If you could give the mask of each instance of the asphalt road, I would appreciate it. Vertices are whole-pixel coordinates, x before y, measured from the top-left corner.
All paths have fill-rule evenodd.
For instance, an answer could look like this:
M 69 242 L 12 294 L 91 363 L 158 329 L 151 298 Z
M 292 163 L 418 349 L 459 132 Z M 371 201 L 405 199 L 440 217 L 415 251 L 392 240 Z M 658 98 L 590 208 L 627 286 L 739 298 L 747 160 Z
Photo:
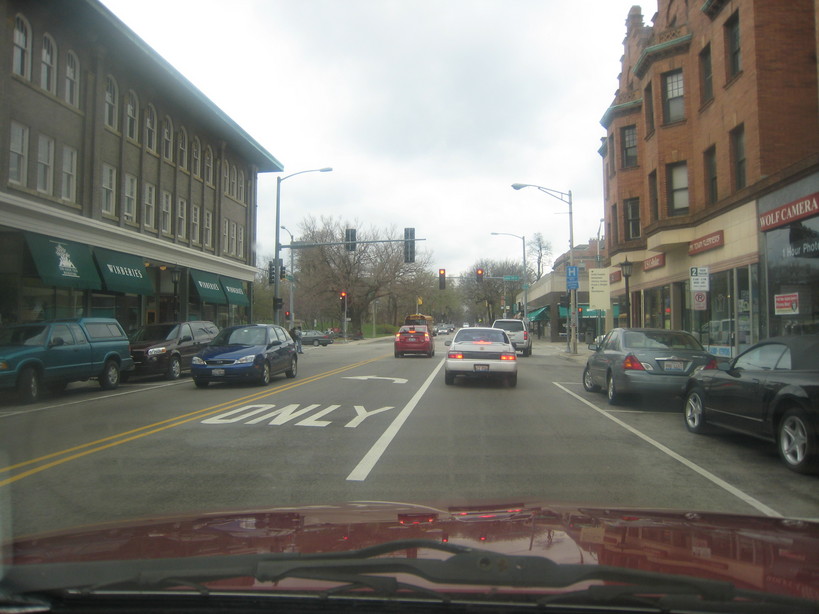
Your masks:
M 31 406 L 19 406 L 9 397 L 0 400 L 0 517 L 12 518 L 12 534 L 21 535 L 99 523 L 197 512 L 327 504 L 366 500 L 458 505 L 476 501 L 516 502 L 531 498 L 581 506 L 666 508 L 819 519 L 819 477 L 793 474 L 780 463 L 773 445 L 732 434 L 693 436 L 684 429 L 679 402 L 653 398 L 613 409 L 601 394 L 585 393 L 580 382 L 586 350 L 573 357 L 561 345 L 536 341 L 533 356 L 519 359 L 519 386 L 459 380 L 455 386 L 443 385 L 444 338 L 438 337 L 436 357 L 393 358 L 390 340 L 304 348 L 297 378 L 276 377 L 269 387 L 214 385 L 199 391 L 186 376 L 176 382 L 135 378 L 115 391 L 104 392 L 94 383 L 71 385 L 66 393 Z

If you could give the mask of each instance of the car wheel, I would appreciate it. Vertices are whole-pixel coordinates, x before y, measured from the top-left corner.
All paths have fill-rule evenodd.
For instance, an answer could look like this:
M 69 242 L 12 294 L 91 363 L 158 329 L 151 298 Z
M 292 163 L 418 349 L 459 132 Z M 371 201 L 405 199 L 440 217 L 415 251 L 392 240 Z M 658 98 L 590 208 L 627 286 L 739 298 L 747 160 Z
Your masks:
M 445 384 L 448 385 L 453 385 L 455 380 L 455 376 L 454 374 L 449 372 L 445 372 Z
M 600 386 L 596 384 L 593 379 L 588 364 L 583 371 L 582 381 L 584 389 L 588 392 L 600 392 Z
M 779 453 L 788 468 L 798 473 L 815 473 L 819 468 L 819 459 L 817 447 L 817 435 L 806 416 L 804 411 L 799 408 L 787 409 L 780 422 L 777 431 L 777 440 Z
M 104 365 L 102 373 L 99 380 L 100 386 L 103 390 L 110 390 L 115 389 L 118 387 L 120 379 L 120 373 L 118 364 L 113 359 L 109 359 Z
M 42 392 L 41 385 L 42 383 L 40 374 L 33 366 L 25 369 L 20 373 L 17 383 L 17 391 L 19 398 L 22 403 L 29 403 L 36 402 L 40 397 Z
M 169 361 L 168 369 L 165 375 L 166 379 L 171 380 L 175 380 L 179 378 L 181 374 L 181 362 L 179 356 L 172 356 Z
M 263 364 L 261 372 L 258 380 L 258 384 L 262 386 L 266 386 L 270 384 L 271 378 L 271 372 L 270 365 L 266 360 Z
M 516 387 L 517 383 L 517 375 L 515 372 L 514 374 L 510 374 L 506 376 L 506 384 L 510 387 Z
M 619 405 L 622 401 L 622 396 L 617 390 L 613 375 L 610 372 L 607 378 L 607 391 L 608 403 L 611 405 Z
M 285 371 L 286 377 L 291 378 L 295 378 L 297 374 L 297 359 L 294 355 L 291 359 L 290 367 Z
M 313 346 L 316 347 L 318 347 L 320 345 L 320 341 L 318 340 L 314 340 L 313 342 Z
M 532 346 L 528 347 L 524 353 L 525 358 L 526 357 L 530 357 L 532 354 Z
M 684 407 L 684 419 L 686 428 L 693 433 L 701 434 L 707 432 L 707 425 L 704 413 L 703 390 L 699 388 L 695 388 L 687 394 Z
M 193 378 L 194 383 L 197 388 L 205 388 L 208 386 L 209 382 L 206 380 L 199 379 L 197 378 Z
M 396 351 L 395 352 L 395 357 L 397 358 L 401 358 L 403 357 L 403 353 Z

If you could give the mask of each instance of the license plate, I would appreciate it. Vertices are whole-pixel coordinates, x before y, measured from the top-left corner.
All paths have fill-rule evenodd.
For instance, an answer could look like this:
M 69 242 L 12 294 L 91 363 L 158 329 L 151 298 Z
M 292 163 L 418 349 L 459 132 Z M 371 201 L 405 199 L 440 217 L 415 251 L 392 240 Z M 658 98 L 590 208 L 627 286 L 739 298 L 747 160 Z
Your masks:
M 225 374 L 225 370 L 223 369 L 213 369 L 211 373 L 212 373 L 213 376 L 222 376 Z
M 684 363 L 681 361 L 666 361 L 664 366 L 665 371 L 684 371 Z
M 408 337 L 407 340 L 407 342 L 415 342 L 418 340 L 414 337 Z
M 485 364 L 478 364 L 474 365 L 474 371 L 477 372 L 488 372 L 490 368 L 489 365 Z

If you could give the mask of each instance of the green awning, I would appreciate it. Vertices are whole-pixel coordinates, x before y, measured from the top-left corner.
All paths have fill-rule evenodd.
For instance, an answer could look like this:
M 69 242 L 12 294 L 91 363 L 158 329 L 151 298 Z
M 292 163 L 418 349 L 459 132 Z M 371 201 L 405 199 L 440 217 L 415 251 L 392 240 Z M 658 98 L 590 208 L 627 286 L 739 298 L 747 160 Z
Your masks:
M 26 240 L 39 275 L 45 284 L 51 286 L 70 287 L 80 289 L 101 289 L 102 285 L 92 257 L 91 248 L 87 245 L 33 233 L 26 233 Z
M 528 315 L 529 321 L 533 322 L 538 321 L 544 321 L 547 319 L 549 311 L 549 306 L 545 306 L 529 312 Z
M 142 258 L 138 256 L 116 252 L 101 248 L 95 247 L 93 253 L 106 288 L 110 291 L 146 295 L 153 295 L 155 292 Z
M 242 282 L 238 280 L 228 277 L 220 276 L 219 279 L 220 284 L 229 304 L 244 306 L 250 306 L 250 302 L 245 294 Z
M 194 285 L 202 301 L 210 303 L 225 304 L 228 302 L 220 284 L 218 276 L 213 274 L 195 270 L 190 270 Z

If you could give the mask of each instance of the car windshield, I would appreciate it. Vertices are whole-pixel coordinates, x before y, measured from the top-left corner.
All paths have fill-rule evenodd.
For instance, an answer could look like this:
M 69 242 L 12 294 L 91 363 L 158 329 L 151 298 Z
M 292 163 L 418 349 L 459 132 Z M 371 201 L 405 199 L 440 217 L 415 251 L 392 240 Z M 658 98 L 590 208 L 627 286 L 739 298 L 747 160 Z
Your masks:
M 17 345 L 31 346 L 42 345 L 46 341 L 45 336 L 47 327 L 43 326 L 34 325 L 28 326 L 11 327 L 0 329 L 0 346 L 19 346 Z
M 454 340 L 455 343 L 507 343 L 507 339 L 504 333 L 499 330 L 483 329 L 464 329 L 457 333 Z
M 239 345 L 251 346 L 266 345 L 266 329 L 263 327 L 240 327 L 231 329 L 224 329 L 212 340 L 211 345 L 216 346 Z
M 655 349 L 659 350 L 670 349 L 681 349 L 702 351 L 703 347 L 698 341 L 691 336 L 686 334 L 663 331 L 647 331 L 643 332 L 633 331 L 629 331 L 624 334 L 624 346 L 630 349 Z
M 174 339 L 178 337 L 178 330 L 179 326 L 176 324 L 158 324 L 145 326 L 128 335 L 132 343 Z

